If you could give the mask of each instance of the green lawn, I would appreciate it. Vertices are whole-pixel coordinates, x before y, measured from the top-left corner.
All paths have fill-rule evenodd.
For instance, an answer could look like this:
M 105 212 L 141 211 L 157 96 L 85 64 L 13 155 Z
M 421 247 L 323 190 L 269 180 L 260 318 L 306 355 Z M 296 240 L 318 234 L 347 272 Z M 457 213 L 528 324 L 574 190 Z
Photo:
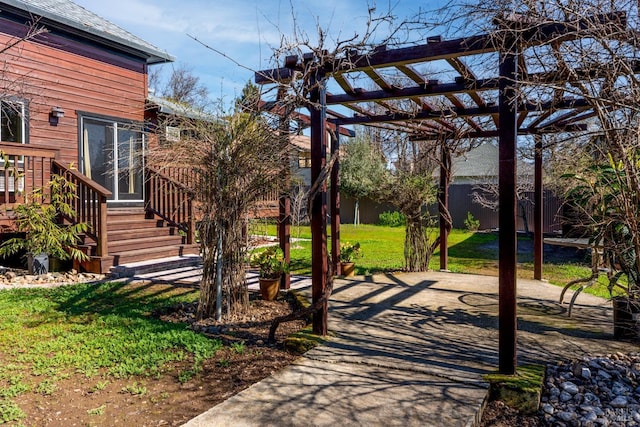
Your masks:
M 372 225 L 362 225 L 342 224 L 340 230 L 342 242 L 360 242 L 363 257 L 356 261 L 356 275 L 402 270 L 404 265 L 403 261 L 404 227 L 387 227 Z M 481 232 L 475 233 L 463 230 L 452 230 L 449 239 L 449 270 L 454 272 L 498 275 L 498 234 Z M 543 266 L 543 277 L 551 283 L 562 287 L 573 279 L 590 276 L 590 266 L 586 263 L 569 263 L 557 264 L 546 262 Z M 311 241 L 292 243 L 292 273 L 309 275 L 311 271 Z M 518 276 L 529 279 L 533 278 L 533 254 L 525 254 L 519 259 Z M 609 296 L 603 277 L 599 285 L 589 288 L 586 292 L 605 297 Z M 299 237 L 303 239 L 310 239 L 310 230 L 307 225 L 299 229 L 292 227 L 292 237 Z M 439 250 L 436 250 L 430 263 L 430 267 L 435 270 L 439 269 Z M 270 224 L 263 226 L 263 231 L 270 235 L 276 235 L 276 225 Z M 527 237 L 519 238 L 524 241 Z M 330 236 L 330 227 L 327 232 Z
M 53 289 L 13 289 L 0 292 L 0 406 L 0 423 L 14 421 L 24 416 L 13 399 L 23 393 L 33 392 L 51 394 L 56 391 L 58 382 L 79 373 L 88 378 L 94 378 L 97 385 L 106 383 L 109 378 L 155 377 L 165 373 L 179 361 L 184 370 L 174 373 L 182 382 L 186 382 L 200 371 L 203 361 L 213 356 L 222 346 L 220 341 L 207 338 L 188 329 L 187 325 L 161 321 L 149 315 L 155 308 L 197 299 L 196 291 L 177 287 L 105 283 L 100 285 L 85 285 L 65 286 Z

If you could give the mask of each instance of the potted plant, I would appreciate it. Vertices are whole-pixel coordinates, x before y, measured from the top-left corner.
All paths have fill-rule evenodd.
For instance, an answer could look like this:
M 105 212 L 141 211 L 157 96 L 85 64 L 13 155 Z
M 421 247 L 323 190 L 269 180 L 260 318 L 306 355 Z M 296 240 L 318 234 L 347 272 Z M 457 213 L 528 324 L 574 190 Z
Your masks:
M 614 338 L 637 339 L 640 335 L 640 267 L 638 263 L 638 255 L 632 241 L 633 240 L 627 224 L 615 223 L 610 223 L 606 234 L 603 239 L 604 254 L 612 272 L 609 276 L 608 290 L 611 296 L 613 307 Z
M 259 280 L 261 293 L 264 300 L 271 301 L 277 297 L 282 274 L 289 272 L 289 266 L 285 259 L 283 251 L 278 246 L 272 246 L 257 254 L 254 258 L 254 262 L 259 268 Z
M 581 209 L 582 217 L 587 219 L 580 223 L 589 232 L 589 241 L 594 251 L 601 251 L 602 261 L 608 272 L 608 287 L 613 305 L 614 338 L 635 339 L 640 338 L 640 233 L 640 207 L 638 200 L 639 176 L 634 170 L 637 165 L 636 157 L 622 154 L 619 160 L 615 160 L 612 154 L 608 153 L 606 157 L 592 164 L 581 174 L 568 174 L 563 176 L 575 179 L 574 184 L 568 193 L 568 199 L 573 203 L 573 207 Z
M 65 224 L 61 222 L 61 216 L 72 220 L 77 216 L 70 203 L 75 194 L 75 185 L 61 176 L 55 175 L 45 188 L 36 189 L 26 196 L 24 203 L 17 205 L 13 211 L 17 231 L 21 235 L 6 240 L 0 247 L 0 256 L 6 257 L 25 250 L 27 259 L 27 266 L 30 274 L 43 274 L 48 272 L 49 266 L 49 255 L 62 260 L 72 259 L 83 260 L 88 259 L 87 255 L 78 248 L 79 234 L 86 232 L 89 226 L 85 223 Z
M 343 276 L 348 277 L 353 277 L 355 274 L 355 260 L 362 256 L 359 241 L 354 244 L 348 242 L 344 242 L 340 247 L 340 255 L 341 271 Z

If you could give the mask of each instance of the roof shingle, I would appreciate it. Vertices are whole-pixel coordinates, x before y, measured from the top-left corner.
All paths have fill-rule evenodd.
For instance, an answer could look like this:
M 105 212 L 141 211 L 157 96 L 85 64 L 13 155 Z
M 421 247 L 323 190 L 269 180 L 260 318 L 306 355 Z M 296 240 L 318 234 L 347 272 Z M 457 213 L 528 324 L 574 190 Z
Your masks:
M 116 25 L 79 5 L 69 0 L 1 0 L 0 8 L 4 5 L 38 16 L 45 18 L 50 21 L 64 25 L 97 37 L 111 43 L 138 51 L 146 57 L 149 64 L 174 61 L 174 57 Z

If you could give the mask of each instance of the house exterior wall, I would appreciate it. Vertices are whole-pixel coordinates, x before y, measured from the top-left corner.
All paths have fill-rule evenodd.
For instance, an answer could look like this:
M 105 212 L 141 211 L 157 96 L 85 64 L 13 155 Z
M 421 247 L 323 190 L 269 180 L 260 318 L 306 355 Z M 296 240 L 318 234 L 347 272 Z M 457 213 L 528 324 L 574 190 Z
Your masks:
M 142 59 L 124 56 L 74 38 L 51 32 L 30 41 L 23 42 L 1 55 L 4 88 L 2 96 L 9 95 L 25 102 L 27 109 L 27 143 L 59 149 L 59 157 L 63 162 L 78 163 L 78 112 L 143 122 L 144 108 L 147 91 L 146 65 Z M 13 41 L 24 27 L 10 20 L 0 18 L 0 46 Z M 54 125 L 48 119 L 52 107 L 59 107 L 64 110 L 64 116 Z

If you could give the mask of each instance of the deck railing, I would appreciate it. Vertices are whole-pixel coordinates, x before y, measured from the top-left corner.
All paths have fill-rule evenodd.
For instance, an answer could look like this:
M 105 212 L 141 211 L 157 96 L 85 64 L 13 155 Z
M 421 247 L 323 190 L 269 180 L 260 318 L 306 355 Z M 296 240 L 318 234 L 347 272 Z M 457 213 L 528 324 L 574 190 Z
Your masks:
M 62 176 L 75 185 L 76 191 L 76 196 L 70 203 L 76 214 L 76 218 L 66 218 L 69 220 L 79 223 L 85 223 L 89 225 L 89 230 L 86 234 L 96 242 L 96 256 L 104 256 L 108 255 L 107 222 L 107 200 L 112 194 L 109 190 L 82 174 L 78 170 L 67 167 L 57 160 L 53 160 L 52 165 L 52 173 L 57 174 Z
M 14 205 L 21 203 L 24 195 L 29 193 L 35 189 L 44 187 L 50 180 L 52 160 L 57 156 L 57 150 L 32 144 L 28 145 L 7 143 L 0 143 L 0 203 L 5 210 L 10 211 Z
M 153 213 L 185 233 L 187 244 L 195 243 L 194 193 L 185 183 L 191 183 L 194 178 L 187 168 L 164 168 L 160 171 L 147 166 L 146 171 L 146 207 L 147 212 Z

